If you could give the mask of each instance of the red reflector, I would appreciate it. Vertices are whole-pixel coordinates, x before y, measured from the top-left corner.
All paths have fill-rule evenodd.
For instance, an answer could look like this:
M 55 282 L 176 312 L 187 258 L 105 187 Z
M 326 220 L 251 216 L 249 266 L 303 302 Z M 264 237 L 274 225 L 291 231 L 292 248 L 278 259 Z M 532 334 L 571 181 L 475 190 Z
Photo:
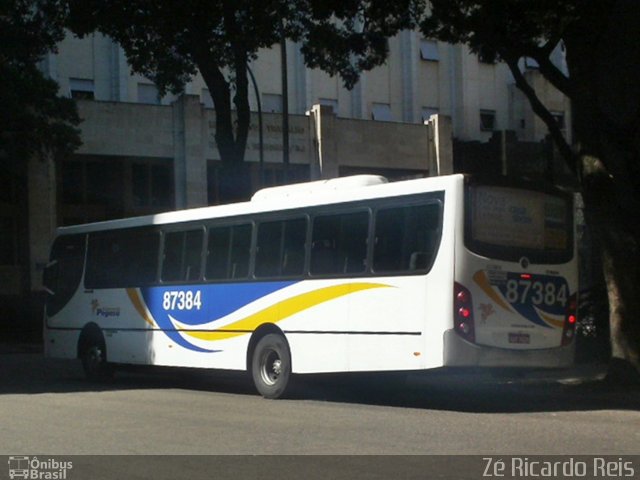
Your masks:
M 459 316 L 466 319 L 467 318 L 469 318 L 470 314 L 470 310 L 467 308 L 461 307 L 458 311 Z
M 568 320 L 569 324 L 575 324 L 576 322 L 576 316 L 574 315 L 569 315 Z
M 521 274 L 520 277 L 522 279 L 531 279 L 531 274 L 529 274 L 523 273 L 525 274 Z
M 466 291 L 459 291 L 456 296 L 456 299 L 461 303 L 467 303 L 469 299 L 469 297 Z

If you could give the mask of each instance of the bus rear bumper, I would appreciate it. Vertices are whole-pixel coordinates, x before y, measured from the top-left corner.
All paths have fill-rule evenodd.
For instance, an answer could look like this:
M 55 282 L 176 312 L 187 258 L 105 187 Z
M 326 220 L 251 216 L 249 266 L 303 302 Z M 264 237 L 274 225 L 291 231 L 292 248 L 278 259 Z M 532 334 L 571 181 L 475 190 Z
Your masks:
M 570 346 L 547 349 L 525 350 L 516 350 L 475 345 L 463 339 L 453 330 L 447 330 L 444 334 L 444 366 L 461 367 L 515 367 L 548 368 L 565 368 L 573 365 L 575 349 L 575 341 Z

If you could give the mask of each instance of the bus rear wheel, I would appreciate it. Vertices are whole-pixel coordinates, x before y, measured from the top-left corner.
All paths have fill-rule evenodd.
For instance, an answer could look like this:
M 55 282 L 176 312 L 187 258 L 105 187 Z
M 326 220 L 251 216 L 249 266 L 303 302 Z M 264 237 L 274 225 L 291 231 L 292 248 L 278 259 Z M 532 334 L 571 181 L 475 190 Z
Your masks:
M 82 350 L 81 355 L 82 364 L 86 379 L 90 381 L 104 381 L 110 379 L 113 375 L 113 368 L 106 360 L 106 348 L 103 341 L 95 339 L 89 341 Z
M 258 341 L 252 356 L 251 371 L 254 383 L 258 391 L 264 398 L 275 399 L 280 398 L 285 395 L 290 383 L 291 371 L 291 357 L 289 348 L 285 338 L 281 335 L 277 334 L 267 334 Z

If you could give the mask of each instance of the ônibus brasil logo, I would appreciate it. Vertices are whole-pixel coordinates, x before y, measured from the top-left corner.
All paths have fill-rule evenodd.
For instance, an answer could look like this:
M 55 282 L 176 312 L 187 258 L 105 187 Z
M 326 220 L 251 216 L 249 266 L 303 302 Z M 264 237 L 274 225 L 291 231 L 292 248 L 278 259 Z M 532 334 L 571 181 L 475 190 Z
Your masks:
M 10 456 L 8 460 L 9 476 L 12 480 L 17 478 L 39 480 L 63 480 L 67 479 L 67 472 L 73 468 L 72 461 L 60 461 L 52 458 L 42 459 L 38 459 L 38 457 L 20 456 Z

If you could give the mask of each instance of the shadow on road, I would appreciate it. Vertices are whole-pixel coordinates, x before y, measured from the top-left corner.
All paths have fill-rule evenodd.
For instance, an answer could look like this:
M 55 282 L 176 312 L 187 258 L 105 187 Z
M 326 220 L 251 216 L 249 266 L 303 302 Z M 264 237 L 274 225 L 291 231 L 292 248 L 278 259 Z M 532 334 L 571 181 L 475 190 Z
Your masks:
M 602 381 L 602 369 L 594 366 L 566 371 L 550 373 L 536 372 L 522 377 L 508 376 L 495 377 L 485 372 L 454 374 L 450 372 L 437 371 L 410 375 L 370 374 L 317 375 L 297 377 L 291 396 L 294 401 L 321 401 L 422 409 L 480 413 L 508 413 L 580 411 L 612 409 L 640 410 L 640 390 L 614 389 Z M 257 395 L 245 373 L 192 369 L 158 368 L 127 369 L 118 372 L 113 380 L 100 384 L 90 383 L 85 380 L 79 362 L 45 359 L 41 353 L 0 353 L 0 395 L 115 391 L 149 389 L 182 389 L 224 394 Z

